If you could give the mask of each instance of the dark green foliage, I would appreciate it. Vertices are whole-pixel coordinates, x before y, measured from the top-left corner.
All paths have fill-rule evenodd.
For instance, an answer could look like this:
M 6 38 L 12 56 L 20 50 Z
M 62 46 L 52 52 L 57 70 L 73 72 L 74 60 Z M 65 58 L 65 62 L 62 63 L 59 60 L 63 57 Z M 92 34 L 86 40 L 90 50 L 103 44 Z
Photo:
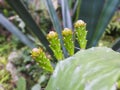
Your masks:
M 13 3 L 13 0 L 6 0 L 11 7 L 18 13 L 21 18 L 28 26 L 32 31 L 39 39 L 42 43 L 47 49 L 50 53 L 51 51 L 48 45 L 48 41 L 46 40 L 45 36 L 38 26 L 37 25 L 28 11 L 24 5 L 20 0 L 15 0 Z
M 25 44 L 31 48 L 34 48 L 35 46 L 31 40 L 30 42 L 30 39 L 26 36 L 15 26 L 5 17 L 1 14 L 0 15 L 0 24 L 3 26 L 13 34 L 17 37 Z
M 88 32 L 88 42 L 87 47 L 89 47 L 96 46 L 100 38 L 104 32 L 111 18 L 114 13 L 116 8 L 117 8 L 119 4 L 119 0 L 106 0 L 108 1 L 102 0 L 97 1 L 95 0 L 82 0 L 81 7 L 80 6 L 80 11 L 79 18 L 83 20 L 88 24 L 87 28 Z
M 71 21 L 71 15 L 73 15 L 73 13 L 70 14 L 69 6 L 71 10 L 74 6 L 75 5 L 73 4 L 78 5 L 76 9 L 75 8 L 76 12 L 74 15 L 75 18 L 84 20 L 88 25 L 87 27 L 88 33 L 88 38 L 87 48 L 90 47 L 95 46 L 97 45 L 99 40 L 104 32 L 106 27 L 115 11 L 119 4 L 119 0 L 106 0 L 108 1 L 102 0 L 97 1 L 93 0 L 81 0 L 74 2 L 76 1 L 69 1 L 69 5 L 67 1 L 61 0 L 61 4 L 63 20 L 62 19 L 64 28 L 65 27 L 69 27 L 72 28 Z M 19 15 L 23 20 L 30 28 L 36 35 L 40 40 L 42 43 L 47 49 L 51 54 L 51 51 L 49 47 L 48 46 L 48 42 L 45 38 L 44 34 L 42 32 L 38 27 L 27 10 L 24 6 L 24 5 L 21 1 L 17 1 L 19 0 L 13 2 L 12 0 L 6 0 L 14 9 Z M 56 12 L 54 8 L 51 0 L 45 0 L 46 4 L 48 8 L 48 11 L 50 15 L 51 19 L 53 23 L 54 28 L 58 34 L 62 47 L 65 56 L 66 58 L 67 54 L 63 44 L 62 37 L 61 33 L 62 27 L 60 23 L 59 17 L 58 17 Z

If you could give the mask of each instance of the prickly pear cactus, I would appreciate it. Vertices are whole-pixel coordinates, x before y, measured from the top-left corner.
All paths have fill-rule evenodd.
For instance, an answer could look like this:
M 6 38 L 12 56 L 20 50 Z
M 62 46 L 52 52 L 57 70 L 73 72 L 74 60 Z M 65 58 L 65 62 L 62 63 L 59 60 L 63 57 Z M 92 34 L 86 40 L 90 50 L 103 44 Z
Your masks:
M 104 47 L 98 47 L 94 48 L 91 48 L 87 50 L 82 50 L 78 52 L 73 56 L 69 58 L 65 59 L 67 60 L 60 61 L 56 67 L 56 68 L 45 90 L 117 90 L 117 81 L 120 75 L 120 53 L 118 53 L 108 48 Z

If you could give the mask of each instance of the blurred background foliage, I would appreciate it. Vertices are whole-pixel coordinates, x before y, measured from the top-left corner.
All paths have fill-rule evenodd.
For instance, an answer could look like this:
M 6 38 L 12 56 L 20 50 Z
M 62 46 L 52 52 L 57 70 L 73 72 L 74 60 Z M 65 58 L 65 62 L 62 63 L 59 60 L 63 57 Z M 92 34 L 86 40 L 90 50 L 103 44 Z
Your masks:
M 2 62 L 2 60 L 5 62 L 4 67 L 0 68 L 1 69 L 0 73 L 4 71 L 5 78 L 0 74 L 0 86 L 3 90 L 7 89 L 8 90 L 12 90 L 17 87 L 16 82 L 12 76 L 11 71 L 5 69 L 5 68 L 7 64 L 11 64 L 15 69 L 15 75 L 19 77 L 19 76 L 23 76 L 26 79 L 27 85 L 28 90 L 30 90 L 33 86 L 33 90 L 38 90 L 45 87 L 49 78 L 49 74 L 44 72 L 31 58 L 30 55 L 31 48 L 36 47 L 41 47 L 45 49 L 46 53 L 49 57 L 54 59 L 53 54 L 50 49 L 48 45 L 49 44 L 46 38 L 45 38 L 47 33 L 52 30 L 58 32 L 59 36 L 65 56 L 68 55 L 65 53 L 67 53 L 64 47 L 61 34 L 62 29 L 65 27 L 72 29 L 74 31 L 73 25 L 76 20 L 81 19 L 85 21 L 87 23 L 88 37 L 87 36 L 88 41 L 87 48 L 89 48 L 93 46 L 106 46 L 111 47 L 116 51 L 120 49 L 120 1 L 118 0 L 101 0 L 97 1 L 93 0 L 43 0 L 14 0 L 16 1 L 10 0 L 0 0 L 0 66 Z M 77 42 L 76 44 L 75 43 L 76 47 L 78 46 Z M 12 61 L 11 59 L 9 60 L 12 56 Z

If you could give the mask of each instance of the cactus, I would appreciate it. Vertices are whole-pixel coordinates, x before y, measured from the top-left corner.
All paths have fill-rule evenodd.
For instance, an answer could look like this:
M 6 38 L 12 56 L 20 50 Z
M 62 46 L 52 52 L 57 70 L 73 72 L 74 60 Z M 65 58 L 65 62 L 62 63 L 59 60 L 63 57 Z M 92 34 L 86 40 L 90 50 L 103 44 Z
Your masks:
M 95 47 L 86 50 L 82 50 L 78 52 L 74 55 L 64 60 L 59 62 L 56 67 L 51 78 L 50 79 L 47 86 L 45 90 L 117 90 L 117 88 L 116 84 L 119 78 L 120 74 L 120 53 L 116 52 L 109 48 L 103 47 Z
M 33 48 L 32 52 L 31 53 L 32 58 L 37 62 L 40 66 L 41 67 L 45 70 L 51 72 L 53 72 L 53 68 L 50 63 L 50 61 L 46 56 L 42 49 L 40 48 Z
M 67 28 L 65 28 L 62 32 L 64 44 L 70 56 L 72 56 L 74 53 L 74 48 L 73 35 L 72 37 L 73 33 L 72 30 L 71 30 Z
M 86 39 L 87 32 L 86 29 L 86 23 L 84 21 L 80 20 L 78 20 L 74 25 L 75 29 L 75 33 L 77 37 L 77 39 L 81 49 L 85 49 L 86 47 L 87 40 Z
M 50 45 L 49 45 L 55 56 L 57 60 L 62 60 L 63 58 L 63 54 L 61 48 L 60 41 L 58 37 L 58 34 L 56 32 L 52 31 L 51 30 L 47 36 L 47 40 L 49 41 Z

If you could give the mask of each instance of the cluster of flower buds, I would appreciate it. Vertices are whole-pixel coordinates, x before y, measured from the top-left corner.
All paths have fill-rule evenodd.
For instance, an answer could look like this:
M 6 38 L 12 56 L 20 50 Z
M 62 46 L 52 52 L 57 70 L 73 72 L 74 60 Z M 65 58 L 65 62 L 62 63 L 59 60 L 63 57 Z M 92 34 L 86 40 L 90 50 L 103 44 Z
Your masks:
M 38 63 L 40 67 L 41 67 L 45 70 L 51 72 L 53 72 L 53 68 L 50 62 L 50 61 L 46 56 L 44 52 L 41 48 L 33 48 L 32 52 L 31 53 L 32 58 Z
M 80 20 L 78 20 L 74 25 L 75 29 L 75 33 L 77 37 L 77 39 L 81 49 L 85 49 L 86 47 L 87 40 L 86 39 L 87 32 L 86 29 L 86 23 L 84 21 Z
M 50 31 L 47 35 L 47 40 L 49 41 L 50 45 L 49 45 L 54 54 L 54 56 L 55 56 L 57 60 L 63 60 L 64 56 L 63 58 L 62 48 L 61 50 L 60 38 L 59 40 L 58 35 L 55 31 Z M 36 62 L 45 70 L 48 71 L 53 72 L 53 68 L 51 64 L 49 59 L 47 58 L 45 54 L 41 48 L 34 48 L 32 51 L 32 55 L 31 55 Z M 74 24 L 75 32 L 76 37 L 77 35 L 77 40 L 79 44 L 81 49 L 85 49 L 86 47 L 87 40 L 86 39 L 87 32 L 86 29 L 86 23 L 84 21 L 80 20 L 79 20 Z M 67 28 L 63 28 L 65 29 L 62 32 L 62 33 L 64 44 L 65 47 L 68 52 L 68 53 L 71 57 L 74 53 L 74 47 L 73 34 L 72 30 Z
M 72 30 L 68 28 L 64 28 L 64 30 L 62 32 L 63 39 L 64 43 L 64 45 L 70 56 L 72 56 L 74 53 L 74 45 L 73 38 L 73 34 Z
M 49 41 L 51 50 L 52 50 L 57 60 L 62 60 L 63 58 L 63 54 L 61 48 L 60 39 L 58 38 L 58 34 L 56 32 L 52 31 L 50 31 L 47 36 L 47 40 Z

